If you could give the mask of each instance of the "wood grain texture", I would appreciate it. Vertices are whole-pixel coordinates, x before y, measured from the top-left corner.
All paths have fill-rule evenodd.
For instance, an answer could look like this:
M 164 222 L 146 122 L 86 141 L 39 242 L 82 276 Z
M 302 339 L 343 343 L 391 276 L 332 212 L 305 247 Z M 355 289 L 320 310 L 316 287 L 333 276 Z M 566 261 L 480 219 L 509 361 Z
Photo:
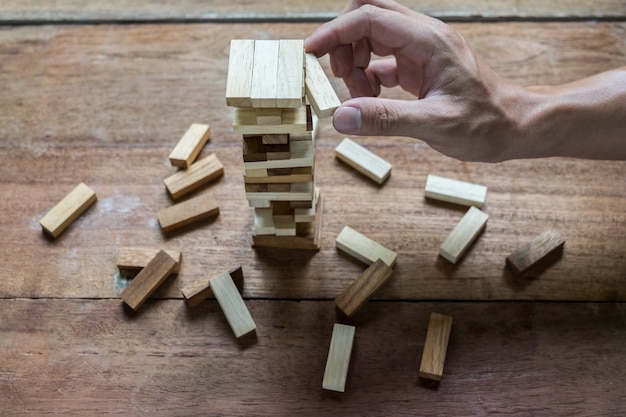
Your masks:
M 341 142 L 335 149 L 335 154 L 337 158 L 346 163 L 377 183 L 381 184 L 385 182 L 391 173 L 392 165 L 356 142 L 348 138 L 344 138 Z
M 334 300 L 337 306 L 347 317 L 351 317 L 359 311 L 371 296 L 388 282 L 393 273 L 393 269 L 388 266 L 380 258 L 373 263 L 343 292 Z
M 565 243 L 565 239 L 560 233 L 553 230 L 549 230 L 542 233 L 520 247 L 506 258 L 506 265 L 518 274 L 522 274 L 541 261 L 552 253 L 563 249 Z
M 136 0 L 121 7 L 118 3 L 100 2 L 86 2 L 82 0 L 58 0 L 52 3 L 33 0 L 16 0 L 1 3 L 0 14 L 4 22 L 34 22 L 51 21 L 55 22 L 92 21 L 228 21 L 236 20 L 253 21 L 296 21 L 329 20 L 341 12 L 346 2 L 327 0 L 312 2 L 304 0 L 274 0 L 259 2 L 216 0 L 209 3 L 202 0 L 185 0 L 174 3 L 163 1 L 157 3 L 147 0 Z M 512 0 L 483 0 L 479 1 L 455 0 L 402 0 L 403 4 L 415 10 L 447 20 L 457 20 L 534 19 L 619 18 L 624 17 L 624 4 L 619 0 L 599 0 L 592 2 L 585 2 L 577 0 L 527 0 L 523 2 Z
M 623 272 L 626 268 L 626 193 L 623 186 L 626 163 L 564 159 L 510 161 L 495 165 L 459 162 L 439 155 L 418 141 L 405 138 L 363 138 L 363 144 L 394 165 L 394 173 L 383 188 L 363 181 L 363 177 L 335 159 L 334 148 L 342 138 L 327 120 L 321 120 L 315 144 L 315 181 L 326 199 L 319 253 L 314 254 L 252 249 L 251 245 L 252 219 L 244 194 L 241 137 L 231 131 L 232 111 L 224 102 L 230 40 L 256 33 L 265 38 L 304 39 L 318 24 L 126 25 L 4 27 L 0 36 L 0 83 L 7 91 L 0 95 L 0 172 L 4 181 L 0 184 L 0 223 L 5 279 L 0 280 L 0 297 L 116 298 L 125 283 L 114 264 L 120 246 L 177 247 L 185 251 L 185 266 L 175 281 L 159 289 L 153 296 L 181 298 L 180 288 L 236 262 L 246 269 L 245 297 L 334 300 L 364 267 L 336 250 L 334 240 L 345 224 L 394 249 L 400 257 L 393 280 L 372 297 L 377 300 L 626 300 Z M 626 63 L 625 22 L 564 23 L 520 22 L 454 25 L 479 55 L 508 81 L 524 85 L 563 83 Z M 210 146 L 224 164 L 225 174 L 210 190 L 222 210 L 208 226 L 163 236 L 156 220 L 157 211 L 172 204 L 161 181 L 172 172 L 168 159 L 172 140 L 191 119 L 210 122 L 213 136 Z M 428 173 L 489 185 L 489 226 L 458 267 L 437 258 L 439 246 L 463 213 L 453 206 L 424 200 L 423 189 Z M 518 282 L 504 266 L 505 257 L 547 228 L 568 231 L 567 249 L 561 258 L 537 280 Z M 58 190 L 74 187 L 78 177 L 98 191 L 99 201 L 52 245 L 40 232 L 39 220 L 59 199 Z M 340 80 L 330 79 L 342 99 L 349 97 Z M 386 96 L 405 97 L 395 89 Z M 558 176 L 559 182 L 542 181 Z
M 321 387 L 330 334 L 336 319 L 333 301 L 247 301 L 248 306 L 258 325 L 256 342 L 242 344 L 234 339 L 215 299 L 189 310 L 182 300 L 149 301 L 141 315 L 126 315 L 118 300 L 2 299 L 0 303 L 3 336 L 0 340 L 0 395 L 4 413 L 11 416 L 56 414 L 68 416 L 149 414 L 157 416 L 210 415 L 238 416 L 359 415 L 371 413 L 389 415 L 421 415 L 425 410 L 439 416 L 515 414 L 522 417 L 561 415 L 620 415 L 626 407 L 624 346 L 626 342 L 624 303 L 516 303 L 382 302 L 372 303 L 353 319 L 358 332 L 345 394 L 340 398 L 324 394 Z M 430 311 L 455 316 L 443 379 L 437 391 L 421 385 L 416 378 Z
M 159 211 L 157 215 L 162 231 L 166 234 L 174 231 L 189 225 L 219 215 L 219 207 L 211 195 L 205 194 L 165 208 Z
M 224 173 L 224 166 L 215 154 L 210 155 L 193 163 L 188 169 L 180 170 L 164 179 L 164 183 L 167 190 L 171 197 L 176 200 L 188 194 L 197 190 L 221 177 Z
M 316 56 L 311 53 L 307 53 L 305 58 L 306 62 L 305 80 L 306 94 L 318 118 L 324 118 L 331 117 L 336 109 L 341 103 L 332 85 L 326 75 Z
M 121 247 L 119 250 L 116 261 L 116 266 L 121 270 L 127 270 L 134 271 L 139 270 L 147 266 L 150 261 L 156 256 L 161 249 L 155 248 L 127 247 Z M 182 252 L 175 250 L 170 250 L 164 249 L 165 252 L 173 259 L 177 262 L 177 266 L 174 272 L 178 272 L 182 259 Z
M 327 390 L 339 392 L 344 392 L 352 353 L 356 328 L 350 325 L 335 323 L 333 328 L 322 384 L 322 388 Z
M 156 255 L 139 273 L 124 290 L 120 297 L 128 306 L 137 311 L 154 291 L 174 272 L 177 267 L 177 262 L 168 255 L 165 251 L 161 250 Z
M 208 298 L 214 298 L 214 295 L 209 283 L 209 278 L 200 279 L 188 285 L 181 289 L 181 292 L 188 306 L 192 308 L 199 305 Z M 239 291 L 242 291 L 243 287 L 243 271 L 241 266 L 233 266 L 228 269 L 228 273 Z
M 419 377 L 435 381 L 440 381 L 442 380 L 445 361 L 452 324 L 453 320 L 451 316 L 435 313 L 431 313 L 425 338 L 424 345 L 419 368 Z
M 180 139 L 170 154 L 169 157 L 171 165 L 186 169 L 192 164 L 210 137 L 210 125 L 205 124 L 193 123 Z
M 80 183 L 57 203 L 39 222 L 44 232 L 55 238 L 59 236 L 68 226 L 89 208 L 92 204 L 96 202 L 97 197 L 94 191 L 84 183 Z

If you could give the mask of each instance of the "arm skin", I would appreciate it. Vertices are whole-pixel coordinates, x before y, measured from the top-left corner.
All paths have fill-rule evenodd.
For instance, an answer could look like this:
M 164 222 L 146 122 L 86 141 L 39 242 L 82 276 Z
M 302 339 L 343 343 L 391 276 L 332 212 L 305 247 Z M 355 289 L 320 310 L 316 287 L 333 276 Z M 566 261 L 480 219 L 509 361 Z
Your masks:
M 511 159 L 562 156 L 595 159 L 626 160 L 626 67 L 606 72 L 568 84 L 557 86 L 520 87 L 506 82 L 475 54 L 460 34 L 440 21 L 413 11 L 390 0 L 356 1 L 352 0 L 336 19 L 321 26 L 305 42 L 305 49 L 319 57 L 328 53 L 334 75 L 343 79 L 353 97 L 338 108 L 333 119 L 336 130 L 346 134 L 364 135 L 407 136 L 422 139 L 439 152 L 461 160 L 495 162 Z M 378 98 L 382 87 L 399 86 L 415 96 L 417 100 L 397 100 Z M 372 53 L 385 58 L 371 62 Z

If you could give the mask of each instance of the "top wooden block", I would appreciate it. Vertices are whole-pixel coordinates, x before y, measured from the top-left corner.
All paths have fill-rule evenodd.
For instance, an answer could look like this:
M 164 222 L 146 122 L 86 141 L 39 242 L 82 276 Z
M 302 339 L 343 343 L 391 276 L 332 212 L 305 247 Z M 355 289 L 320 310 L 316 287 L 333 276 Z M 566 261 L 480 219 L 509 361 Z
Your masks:
M 425 189 L 425 197 L 447 202 L 468 206 L 473 206 L 482 208 L 486 200 L 487 187 L 482 185 L 451 179 L 429 174 L 427 178 Z
M 306 94 L 316 114 L 319 118 L 323 118 L 332 116 L 335 110 L 341 103 L 315 55 L 308 53 L 306 56 L 306 65 L 305 78 Z
M 295 108 L 303 106 L 304 93 L 304 49 L 303 40 L 232 40 L 231 44 L 226 93 L 226 100 L 228 105 L 238 107 L 273 108 Z
M 68 194 L 51 210 L 40 220 L 40 224 L 45 232 L 55 238 L 59 236 L 68 226 L 94 203 L 97 199 L 95 192 L 84 183 L 81 183 Z
M 210 126 L 206 124 L 199 124 L 195 123 L 191 125 L 172 151 L 169 156 L 171 165 L 187 169 L 193 163 L 204 146 L 210 137 Z

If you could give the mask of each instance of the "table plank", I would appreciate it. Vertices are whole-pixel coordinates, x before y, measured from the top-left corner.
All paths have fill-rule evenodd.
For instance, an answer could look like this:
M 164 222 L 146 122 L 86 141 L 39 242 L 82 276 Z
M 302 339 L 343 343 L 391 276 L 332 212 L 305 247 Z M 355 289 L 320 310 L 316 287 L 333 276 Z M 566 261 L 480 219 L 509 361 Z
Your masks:
M 322 21 L 334 18 L 345 6 L 346 1 L 324 0 L 313 2 L 302 0 L 273 0 L 260 2 L 215 0 L 210 2 L 199 0 L 187 0 L 174 2 L 164 1 L 135 0 L 122 6 L 118 3 L 103 1 L 63 0 L 52 2 L 43 2 L 36 0 L 7 0 L 0 5 L 0 22 L 9 23 L 81 22 L 144 21 L 231 21 L 235 20 L 258 21 Z M 621 0 L 598 0 L 591 2 L 576 0 L 528 0 L 521 2 L 513 0 L 483 0 L 479 1 L 457 0 L 402 0 L 403 4 L 415 10 L 446 20 L 464 20 L 479 21 L 499 19 L 623 19 L 626 14 L 626 7 Z
M 251 249 L 252 216 L 245 200 L 240 138 L 230 126 L 233 111 L 225 105 L 224 94 L 230 38 L 303 38 L 315 28 L 315 24 L 202 24 L 194 25 L 121 25 L 17 27 L 0 29 L 0 82 L 7 90 L 0 97 L 0 221 L 4 279 L 0 281 L 0 297 L 42 297 L 105 298 L 118 296 L 126 282 L 114 268 L 117 251 L 120 246 L 156 246 L 183 251 L 181 273 L 155 295 L 159 297 L 181 297 L 180 287 L 215 274 L 234 264 L 242 264 L 246 278 L 244 296 L 268 298 L 334 299 L 363 271 L 363 266 L 335 251 L 334 238 L 347 224 L 400 254 L 393 281 L 376 295 L 379 299 L 434 300 L 626 300 L 623 273 L 626 269 L 626 192 L 624 185 L 626 163 L 561 159 L 483 164 L 461 163 L 437 154 L 418 141 L 405 138 L 360 138 L 360 142 L 394 165 L 392 177 L 380 188 L 335 159 L 333 150 L 343 137 L 323 120 L 317 147 L 316 180 L 324 195 L 325 205 L 321 252 L 315 255 Z M 624 64 L 626 23 L 499 23 L 487 25 L 456 24 L 478 53 L 507 78 L 524 85 L 564 82 Z M 214 151 L 225 166 L 225 176 L 202 192 L 213 194 L 221 206 L 218 219 L 167 238 L 162 235 L 155 218 L 158 210 L 172 203 L 161 181 L 173 172 L 166 157 L 191 122 L 211 123 L 213 136 L 200 157 Z M 429 172 L 489 186 L 485 211 L 491 215 L 487 230 L 457 267 L 437 258 L 438 247 L 463 214 L 460 209 L 423 200 L 423 186 Z M 506 255 L 548 227 L 560 231 L 566 238 L 564 257 L 535 280 L 515 280 L 504 268 Z M 76 183 L 86 181 L 97 193 L 99 201 L 54 243 L 43 237 L 37 221 Z M 348 95 L 339 80 L 331 80 L 344 100 Z M 405 97 L 394 89 L 388 96 Z
M 234 338 L 216 301 L 209 301 L 190 311 L 182 301 L 147 302 L 139 315 L 128 315 L 117 300 L 21 300 L 0 300 L 1 331 L 0 348 L 0 397 L 5 415 L 153 415 L 157 416 L 182 415 L 292 416 L 297 415 L 361 415 L 368 413 L 391 415 L 474 415 L 515 413 L 520 416 L 543 415 L 620 415 L 626 407 L 624 347 L 626 343 L 624 304 L 486 303 L 370 303 L 355 317 L 356 341 L 344 395 L 333 395 L 321 389 L 324 367 L 335 315 L 332 302 L 248 301 L 248 305 L 257 324 L 257 339 L 239 342 Z M 417 376 L 430 311 L 454 316 L 443 379 L 437 390 L 420 384 Z

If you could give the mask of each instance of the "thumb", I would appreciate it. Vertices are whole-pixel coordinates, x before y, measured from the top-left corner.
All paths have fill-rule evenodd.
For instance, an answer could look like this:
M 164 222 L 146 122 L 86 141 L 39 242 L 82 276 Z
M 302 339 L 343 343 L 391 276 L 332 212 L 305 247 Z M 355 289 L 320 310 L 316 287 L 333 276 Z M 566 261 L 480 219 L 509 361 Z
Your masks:
M 405 136 L 418 137 L 421 131 L 423 110 L 418 100 L 412 101 L 386 99 L 367 97 L 361 97 L 346 101 L 334 112 L 333 121 L 335 129 L 341 133 L 352 135 L 375 136 Z

